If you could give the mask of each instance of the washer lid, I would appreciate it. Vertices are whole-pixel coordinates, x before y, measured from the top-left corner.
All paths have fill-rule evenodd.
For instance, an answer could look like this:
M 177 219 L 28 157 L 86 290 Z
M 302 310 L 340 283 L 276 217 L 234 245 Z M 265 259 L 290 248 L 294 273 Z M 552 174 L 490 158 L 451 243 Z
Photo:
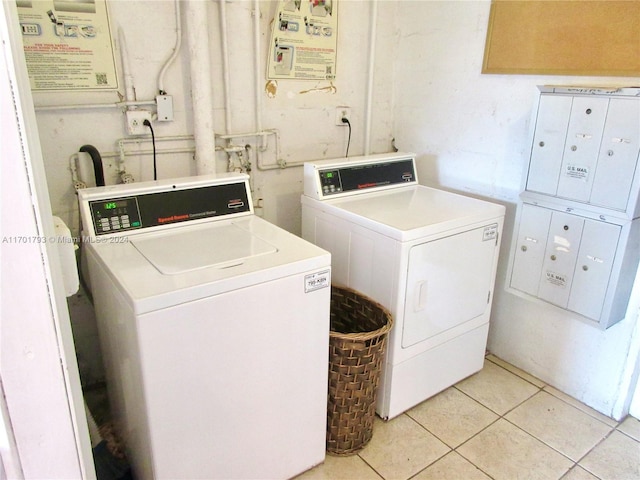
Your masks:
M 234 224 L 227 224 L 205 229 L 192 230 L 186 229 L 177 229 L 172 233 L 159 233 L 140 237 L 131 241 L 134 247 L 161 273 L 171 275 L 210 267 L 225 268 L 241 264 L 245 259 L 258 256 L 277 252 L 277 248 Z
M 86 243 L 88 263 L 92 278 L 98 272 L 111 278 L 122 299 L 138 314 L 170 307 L 294 275 L 300 275 L 300 290 L 311 292 L 314 287 L 306 284 L 306 276 L 320 271 L 325 273 L 323 286 L 330 283 L 330 253 L 254 215 L 228 220 L 215 220 L 193 225 L 176 224 L 170 229 L 97 240 Z

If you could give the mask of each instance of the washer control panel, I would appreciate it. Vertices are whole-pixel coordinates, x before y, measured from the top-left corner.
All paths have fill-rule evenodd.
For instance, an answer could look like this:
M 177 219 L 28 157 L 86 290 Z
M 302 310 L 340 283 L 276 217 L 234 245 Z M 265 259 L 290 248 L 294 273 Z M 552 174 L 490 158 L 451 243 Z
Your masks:
M 251 211 L 251 202 L 245 181 L 205 186 L 196 188 L 172 189 L 165 191 L 142 193 L 131 192 L 126 196 L 105 197 L 88 202 L 94 231 L 97 236 L 202 219 L 235 214 Z
M 92 216 L 94 220 L 94 226 L 96 234 L 112 233 L 117 231 L 135 229 L 141 226 L 138 202 L 136 197 L 112 199 L 104 201 L 97 201 L 91 203 Z

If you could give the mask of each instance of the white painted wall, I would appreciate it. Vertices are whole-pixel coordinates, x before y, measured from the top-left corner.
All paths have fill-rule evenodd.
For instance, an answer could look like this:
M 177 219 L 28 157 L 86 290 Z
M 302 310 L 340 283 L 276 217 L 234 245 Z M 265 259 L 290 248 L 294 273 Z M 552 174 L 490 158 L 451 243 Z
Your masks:
M 638 85 L 638 78 L 599 78 L 505 75 L 481 75 L 481 69 L 490 5 L 490 1 L 449 1 L 398 2 L 398 46 L 394 105 L 395 125 L 394 132 L 399 148 L 417 152 L 422 183 L 488 197 L 506 203 L 509 208 L 496 291 L 489 342 L 489 348 L 494 354 L 527 371 L 605 414 L 617 417 L 623 414 L 630 398 L 639 347 L 637 340 L 639 295 L 637 284 L 626 320 L 603 332 L 584 323 L 576 316 L 556 308 L 524 300 L 505 291 L 504 287 L 515 205 L 530 145 L 531 112 L 537 93 L 536 85 L 549 84 L 614 85 Z

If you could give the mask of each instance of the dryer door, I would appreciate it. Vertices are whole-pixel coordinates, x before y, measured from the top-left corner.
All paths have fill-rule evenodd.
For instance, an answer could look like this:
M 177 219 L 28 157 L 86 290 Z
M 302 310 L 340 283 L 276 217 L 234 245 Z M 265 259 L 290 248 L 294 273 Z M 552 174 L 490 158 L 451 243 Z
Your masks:
M 402 344 L 403 349 L 409 347 L 482 315 L 488 309 L 493 282 L 494 257 L 497 253 L 498 224 L 492 224 L 454 235 L 414 246 L 410 249 Z

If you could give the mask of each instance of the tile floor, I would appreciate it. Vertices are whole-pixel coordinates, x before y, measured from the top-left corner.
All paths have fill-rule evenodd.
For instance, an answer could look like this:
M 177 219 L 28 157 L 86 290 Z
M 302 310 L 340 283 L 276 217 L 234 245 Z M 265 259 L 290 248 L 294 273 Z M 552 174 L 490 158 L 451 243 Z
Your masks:
M 630 417 L 621 422 L 617 422 L 591 409 L 535 378 L 489 354 L 483 370 L 388 422 L 376 418 L 372 441 L 357 455 L 346 457 L 327 456 L 325 463 L 299 476 L 296 480 L 335 479 L 461 480 L 494 479 L 632 480 L 640 478 L 640 420 Z

